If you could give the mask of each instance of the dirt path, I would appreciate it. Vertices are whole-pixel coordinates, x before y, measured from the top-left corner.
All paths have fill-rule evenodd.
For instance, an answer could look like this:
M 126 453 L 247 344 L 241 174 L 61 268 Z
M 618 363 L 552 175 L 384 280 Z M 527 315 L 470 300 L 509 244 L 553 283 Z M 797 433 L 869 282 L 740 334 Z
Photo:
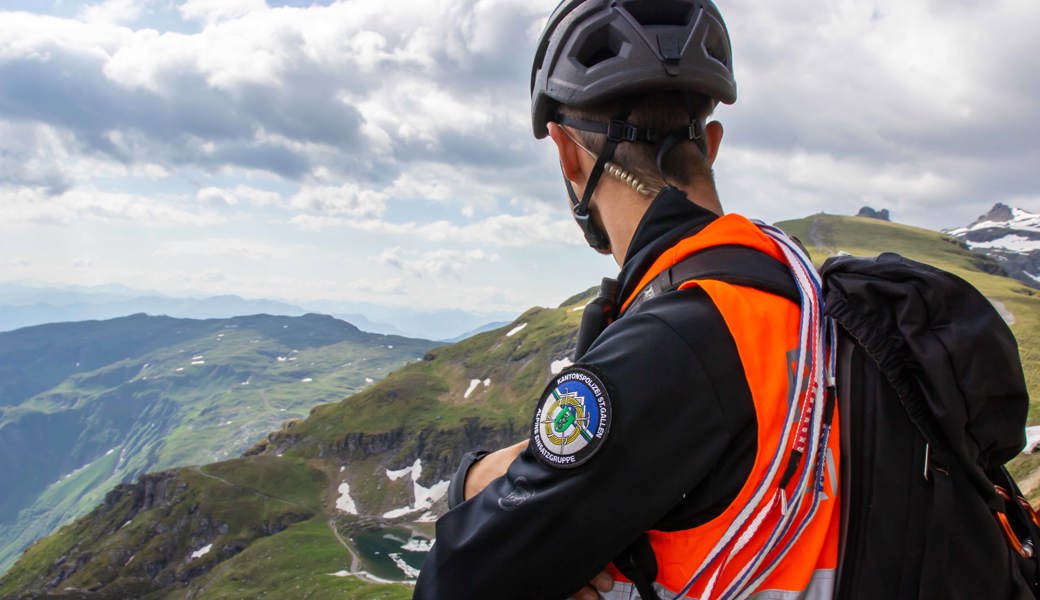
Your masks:
M 341 535 L 336 526 L 334 517 L 330 517 L 327 522 L 328 525 L 334 536 L 337 540 L 346 550 L 351 557 L 351 562 L 350 569 L 353 574 L 359 574 L 361 571 L 361 562 L 359 557 L 356 553 L 353 548 Z

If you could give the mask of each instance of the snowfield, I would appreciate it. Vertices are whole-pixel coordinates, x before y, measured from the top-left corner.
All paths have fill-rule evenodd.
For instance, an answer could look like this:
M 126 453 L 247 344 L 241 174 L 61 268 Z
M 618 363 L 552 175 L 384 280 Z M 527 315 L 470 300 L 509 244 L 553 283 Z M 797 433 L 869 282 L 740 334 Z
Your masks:
M 468 399 L 472 393 L 476 390 L 479 385 L 483 384 L 485 388 L 489 387 L 491 383 L 490 377 L 483 380 L 477 379 L 471 379 L 469 386 L 464 394 L 463 398 Z
M 446 480 L 440 481 L 427 488 L 418 483 L 422 470 L 421 459 L 417 458 L 411 467 L 398 470 L 386 470 L 387 477 L 394 481 L 407 475 L 411 476 L 413 487 L 413 503 L 409 506 L 390 510 L 383 514 L 383 518 L 392 519 L 401 517 L 418 512 L 428 513 L 433 504 L 446 496 L 450 482 Z M 428 518 L 428 514 L 424 514 L 419 518 Z
M 558 360 L 553 361 L 550 365 L 550 371 L 552 375 L 558 375 L 563 369 L 574 364 L 567 356 L 563 358 Z
M 192 553 L 189 560 L 194 560 L 200 558 L 210 552 L 212 548 L 212 543 L 204 546 L 198 550 Z
M 348 482 L 343 482 L 338 489 L 340 496 L 336 502 L 336 507 L 339 511 L 354 515 L 358 515 L 358 511 L 355 503 L 349 494 L 350 488 Z
M 1026 427 L 1026 434 L 1027 440 L 1026 445 L 1022 452 L 1026 454 L 1034 452 L 1040 444 L 1040 426 Z
M 1040 250 L 1040 239 L 1034 239 L 1014 234 L 1010 234 L 998 239 L 987 242 L 967 242 L 970 247 L 974 249 L 1002 249 L 1017 252 L 1025 253 Z
M 992 228 L 1001 228 L 1005 227 L 1027 231 L 1040 232 L 1040 215 L 1036 214 L 1017 208 L 1011 208 L 1012 220 L 1002 221 L 985 220 L 974 223 L 970 226 L 955 229 L 948 232 L 952 235 L 959 236 L 972 231 L 977 231 Z

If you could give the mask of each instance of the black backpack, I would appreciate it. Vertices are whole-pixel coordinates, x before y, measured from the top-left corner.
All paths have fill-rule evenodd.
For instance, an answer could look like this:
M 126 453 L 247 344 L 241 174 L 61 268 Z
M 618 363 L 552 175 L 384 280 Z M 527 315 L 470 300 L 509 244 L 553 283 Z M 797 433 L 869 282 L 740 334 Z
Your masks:
M 1028 396 L 1014 335 L 991 303 L 962 278 L 888 252 L 875 258 L 834 257 L 822 266 L 825 311 L 838 325 L 838 392 L 841 429 L 842 526 L 836 599 L 1012 599 L 1040 597 L 1040 521 L 1003 465 L 1024 447 Z M 695 279 L 714 279 L 765 290 L 798 301 L 799 294 L 785 265 L 766 255 L 742 246 L 717 246 L 690 255 L 649 283 L 653 296 Z M 629 576 L 638 582 L 643 574 L 633 567 Z
M 829 259 L 822 268 L 826 311 L 840 326 L 838 377 L 842 452 L 843 524 L 837 598 L 877 598 L 1010 599 L 1038 597 L 1040 523 L 1004 466 L 1024 447 L 1028 396 L 1014 336 L 993 305 L 966 281 L 944 271 L 889 253 L 872 259 L 841 257 Z

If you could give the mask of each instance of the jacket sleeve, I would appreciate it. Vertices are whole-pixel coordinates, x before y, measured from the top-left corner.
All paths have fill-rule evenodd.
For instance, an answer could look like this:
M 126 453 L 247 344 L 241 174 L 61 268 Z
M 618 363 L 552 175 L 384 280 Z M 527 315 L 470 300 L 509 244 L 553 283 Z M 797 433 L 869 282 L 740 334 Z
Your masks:
M 505 476 L 496 479 L 482 493 L 447 512 L 437 523 L 435 544 L 421 572 L 413 598 L 424 600 L 481 598 L 559 600 L 575 593 L 641 534 L 683 501 L 687 493 L 708 477 L 738 432 L 747 432 L 746 411 L 737 414 L 718 399 L 715 388 L 716 377 L 709 373 L 686 337 L 656 315 L 639 312 L 611 325 L 578 363 L 550 382 L 547 395 L 568 371 L 594 372 L 606 387 L 613 423 L 595 452 L 583 464 L 568 469 L 550 465 L 531 444 L 510 466 Z M 726 377 L 743 377 L 740 371 Z

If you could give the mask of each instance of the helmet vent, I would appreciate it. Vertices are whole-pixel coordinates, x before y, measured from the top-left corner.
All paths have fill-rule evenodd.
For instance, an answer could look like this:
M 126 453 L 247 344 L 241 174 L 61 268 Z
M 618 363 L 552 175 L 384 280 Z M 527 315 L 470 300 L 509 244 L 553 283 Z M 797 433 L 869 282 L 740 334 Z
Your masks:
M 707 55 L 724 65 L 728 65 L 729 58 L 725 49 L 728 47 L 727 41 L 716 32 L 712 32 L 704 39 L 703 46 Z
M 654 26 L 689 26 L 695 5 L 688 1 L 681 1 L 673 0 L 667 1 L 647 2 L 643 0 L 627 0 L 621 4 L 625 10 L 630 13 L 635 20 L 645 27 Z
M 589 68 L 618 56 L 621 50 L 622 44 L 621 36 L 612 26 L 607 25 L 588 34 L 583 41 L 580 48 L 575 57 L 584 67 Z

